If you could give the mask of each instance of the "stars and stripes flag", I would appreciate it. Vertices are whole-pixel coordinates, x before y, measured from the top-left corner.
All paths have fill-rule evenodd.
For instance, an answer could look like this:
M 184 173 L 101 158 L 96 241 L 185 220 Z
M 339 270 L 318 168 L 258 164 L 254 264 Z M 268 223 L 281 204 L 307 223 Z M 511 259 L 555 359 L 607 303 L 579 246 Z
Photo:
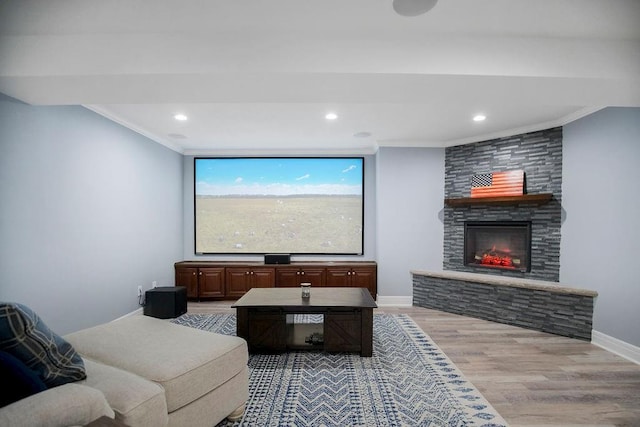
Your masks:
M 523 195 L 524 187 L 524 170 L 515 170 L 512 171 L 488 173 L 473 175 L 471 185 L 471 198 L 489 197 L 512 196 Z

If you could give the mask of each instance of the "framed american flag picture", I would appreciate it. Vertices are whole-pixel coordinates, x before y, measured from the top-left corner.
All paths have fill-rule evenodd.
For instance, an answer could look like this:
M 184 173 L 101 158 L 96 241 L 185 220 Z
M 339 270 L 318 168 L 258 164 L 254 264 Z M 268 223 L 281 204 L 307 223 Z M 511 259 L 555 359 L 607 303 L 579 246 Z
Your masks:
M 522 170 L 487 173 L 473 175 L 471 182 L 471 198 L 510 196 L 519 196 L 524 194 L 524 170 Z

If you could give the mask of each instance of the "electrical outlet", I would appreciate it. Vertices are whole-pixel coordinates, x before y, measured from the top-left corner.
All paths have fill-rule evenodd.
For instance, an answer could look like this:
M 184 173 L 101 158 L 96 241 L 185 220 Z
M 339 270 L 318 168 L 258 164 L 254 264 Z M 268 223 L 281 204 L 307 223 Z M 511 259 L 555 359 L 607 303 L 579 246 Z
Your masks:
M 137 293 L 137 295 L 138 297 L 142 296 L 143 292 L 142 286 L 138 286 Z
M 152 281 L 152 288 L 156 288 L 157 286 L 157 281 Z

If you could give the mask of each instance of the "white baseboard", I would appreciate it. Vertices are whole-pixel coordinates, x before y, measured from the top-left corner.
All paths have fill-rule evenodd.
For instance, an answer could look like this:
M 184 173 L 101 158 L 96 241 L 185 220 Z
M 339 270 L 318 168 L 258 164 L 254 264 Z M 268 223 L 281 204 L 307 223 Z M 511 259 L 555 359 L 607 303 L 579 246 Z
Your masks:
M 406 307 L 411 307 L 413 304 L 413 296 L 383 296 L 377 295 L 377 306 L 385 306 Z
M 637 364 L 640 364 L 640 347 L 628 343 L 592 329 L 592 344 L 596 345 L 604 349 L 627 359 Z
M 120 317 L 113 320 L 111 321 L 115 321 L 123 319 L 131 316 L 140 315 L 143 313 L 143 308 L 141 307 L 137 309 Z

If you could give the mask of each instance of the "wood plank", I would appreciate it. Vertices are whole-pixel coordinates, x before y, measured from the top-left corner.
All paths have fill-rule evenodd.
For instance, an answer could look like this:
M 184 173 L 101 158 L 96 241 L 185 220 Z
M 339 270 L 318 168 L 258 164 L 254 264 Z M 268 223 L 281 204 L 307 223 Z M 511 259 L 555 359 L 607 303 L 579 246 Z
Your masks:
M 552 199 L 553 193 L 542 193 L 540 194 L 527 194 L 516 196 L 477 197 L 461 198 L 448 198 L 444 200 L 445 204 L 452 207 L 461 207 L 475 205 L 505 205 L 528 204 L 536 204 L 538 205 L 547 203 Z

